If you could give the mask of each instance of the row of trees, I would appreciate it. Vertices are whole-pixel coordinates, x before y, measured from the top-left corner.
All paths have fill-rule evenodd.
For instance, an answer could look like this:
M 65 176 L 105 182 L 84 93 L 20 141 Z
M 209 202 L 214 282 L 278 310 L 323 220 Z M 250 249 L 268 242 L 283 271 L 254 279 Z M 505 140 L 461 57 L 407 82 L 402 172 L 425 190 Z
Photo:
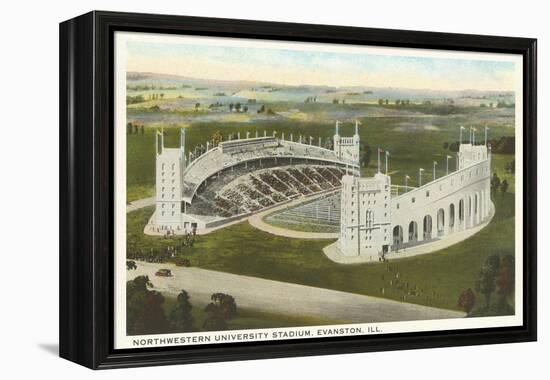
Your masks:
M 270 108 L 266 108 L 263 104 L 257 112 L 258 114 L 265 113 L 269 115 L 272 115 L 276 113 Z
M 409 99 L 396 99 L 393 103 L 397 106 L 402 106 L 411 104 Z M 378 98 L 378 104 L 381 105 L 389 105 L 390 102 L 389 99 Z
M 229 106 L 229 111 L 232 112 L 235 110 L 235 112 L 248 112 L 248 106 L 244 105 L 244 106 L 239 102 L 235 103 L 230 103 Z
M 470 316 L 493 315 L 504 315 L 513 313 L 513 308 L 509 305 L 508 300 L 513 294 L 515 290 L 515 261 L 513 256 L 508 254 L 500 254 L 496 253 L 488 256 L 482 265 L 475 286 L 475 292 L 470 288 L 462 292 L 459 297 L 457 306 Z M 478 304 L 478 295 L 483 298 L 483 303 Z M 492 302 L 495 293 L 497 297 L 496 302 Z
M 144 125 L 140 125 L 136 123 L 128 122 L 127 125 L 127 134 L 136 134 L 140 133 L 142 136 L 144 133 Z
M 206 315 L 202 324 L 202 328 L 198 328 L 192 314 L 192 306 L 189 295 L 185 290 L 181 290 L 176 299 L 175 305 L 167 313 L 164 306 L 165 298 L 161 293 L 152 289 L 153 285 L 147 276 L 139 276 L 132 280 L 127 282 L 127 331 L 129 335 L 134 335 L 189 332 L 202 330 L 207 331 L 227 330 L 229 321 L 237 316 L 237 305 L 235 299 L 230 295 L 222 293 L 213 293 L 210 302 L 204 309 Z
M 494 193 L 500 192 L 504 194 L 508 191 L 509 185 L 508 181 L 505 179 L 501 181 L 499 177 L 495 171 L 491 179 L 491 191 Z

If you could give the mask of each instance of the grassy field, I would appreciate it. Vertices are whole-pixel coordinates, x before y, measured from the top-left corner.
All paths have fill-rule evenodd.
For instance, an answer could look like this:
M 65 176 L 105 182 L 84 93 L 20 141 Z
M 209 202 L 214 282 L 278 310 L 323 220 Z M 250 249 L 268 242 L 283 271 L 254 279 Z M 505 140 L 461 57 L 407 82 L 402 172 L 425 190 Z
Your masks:
M 198 236 L 195 246 L 182 251 L 182 256 L 188 258 L 193 266 L 216 270 L 351 292 L 400 300 L 403 292 L 388 285 L 393 272 L 399 271 L 401 282 L 421 289 L 420 295 L 406 298 L 408 302 L 451 309 L 456 309 L 457 300 L 461 291 L 475 286 L 481 264 L 491 253 L 512 253 L 514 245 L 514 194 L 496 194 L 494 199 L 497 212 L 490 225 L 470 239 L 436 253 L 392 261 L 392 274 L 388 270 L 388 265 L 384 263 L 349 265 L 336 264 L 325 257 L 322 250 L 332 240 L 313 240 L 291 239 L 271 235 L 255 229 L 246 221 L 203 236 Z M 144 249 L 157 248 L 177 244 L 174 240 L 144 236 L 141 230 L 154 210 L 150 207 L 128 214 L 128 243 Z M 380 293 L 384 286 L 385 294 Z
M 292 316 L 265 312 L 252 309 L 238 308 L 238 300 L 236 300 L 238 309 L 236 317 L 228 322 L 228 330 L 254 329 L 271 328 L 278 328 L 302 326 L 315 326 L 341 324 L 345 322 L 305 316 Z M 204 310 L 205 304 L 200 302 L 195 302 L 191 298 L 192 310 L 192 314 L 194 323 L 195 331 L 202 331 L 202 326 L 207 315 Z M 163 306 L 165 314 L 168 315 L 173 308 L 176 302 L 176 297 L 164 295 L 165 299 Z
M 392 274 L 399 270 L 401 282 L 420 289 L 419 296 L 408 296 L 405 301 L 455 310 L 459 292 L 475 286 L 481 264 L 491 253 L 512 253 L 514 245 L 514 175 L 505 173 L 505 164 L 513 159 L 512 155 L 493 154 L 493 171 L 510 184 L 509 193 L 493 195 L 497 213 L 489 226 L 468 240 L 439 252 L 392 262 L 391 268 L 386 264 L 339 265 L 332 262 L 323 255 L 322 248 L 329 244 L 331 240 L 306 240 L 282 238 L 258 231 L 245 222 L 228 227 L 205 236 L 199 236 L 193 248 L 183 248 L 182 256 L 190 259 L 193 266 L 240 274 L 401 300 L 404 292 L 389 285 Z M 461 108 L 458 113 L 422 108 L 405 110 L 414 114 L 403 115 L 359 117 L 362 123 L 360 131 L 362 145 L 368 142 L 373 152 L 369 166 L 362 168 L 363 175 L 372 175 L 376 169 L 376 146 L 391 152 L 389 167 L 393 184 L 403 184 L 405 174 L 410 176 L 409 186 L 416 186 L 418 167 L 426 169 L 424 181 L 431 180 L 431 170 L 434 160 L 438 162 L 437 177 L 445 175 L 445 156 L 456 154 L 444 149 L 443 144 L 458 141 L 459 124 L 468 126 L 472 124 L 483 130 L 485 110 Z M 339 120 L 348 120 L 341 128 L 341 135 L 346 136 L 353 134 L 353 125 L 349 118 L 353 113 L 375 115 L 381 107 L 369 105 L 345 105 L 309 104 L 300 106 L 300 112 L 316 116 L 308 121 L 292 120 L 276 117 L 251 123 L 214 121 L 186 123 L 146 124 L 144 134 L 127 135 L 127 186 L 128 201 L 148 197 L 154 194 L 154 134 L 157 126 L 163 126 L 166 132 L 165 145 L 174 147 L 178 144 L 180 125 L 187 128 L 187 149 L 204 142 L 216 131 L 221 131 L 223 135 L 240 132 L 243 137 L 247 131 L 263 135 L 265 129 L 269 135 L 273 129 L 288 136 L 293 133 L 296 141 L 299 134 L 332 138 L 334 131 L 333 121 L 338 112 L 345 114 Z M 156 250 L 180 244 L 177 240 L 145 236 L 142 231 L 154 209 L 150 207 L 128 214 L 128 249 Z M 498 117 L 491 122 L 490 138 L 513 135 L 513 129 Z M 277 112 L 286 110 L 293 105 L 282 102 L 270 105 Z M 455 169 L 455 160 L 451 158 L 449 167 L 451 171 Z M 481 141 L 481 132 L 476 138 Z

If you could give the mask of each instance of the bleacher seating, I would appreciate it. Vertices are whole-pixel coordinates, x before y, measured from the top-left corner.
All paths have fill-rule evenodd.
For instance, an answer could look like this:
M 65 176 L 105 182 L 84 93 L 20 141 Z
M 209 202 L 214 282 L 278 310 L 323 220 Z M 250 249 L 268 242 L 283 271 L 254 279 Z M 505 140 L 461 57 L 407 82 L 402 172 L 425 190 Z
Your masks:
M 215 215 L 223 217 L 227 217 L 254 212 L 267 207 L 299 197 L 338 188 L 340 184 L 340 180 L 345 171 L 339 167 L 320 165 L 308 165 L 304 163 L 290 166 L 282 166 L 267 162 L 261 167 L 245 167 L 227 169 L 210 178 L 207 183 L 200 187 L 192 203 L 188 208 L 188 213 L 202 215 Z

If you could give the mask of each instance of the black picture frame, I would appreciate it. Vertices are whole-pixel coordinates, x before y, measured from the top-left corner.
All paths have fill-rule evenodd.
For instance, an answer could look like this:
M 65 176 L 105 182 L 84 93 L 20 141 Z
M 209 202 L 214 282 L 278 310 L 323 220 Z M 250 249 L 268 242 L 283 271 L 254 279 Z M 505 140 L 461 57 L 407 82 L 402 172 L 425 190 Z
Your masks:
M 394 30 L 242 20 L 93 11 L 60 24 L 60 278 L 60 356 L 90 368 L 96 369 L 315 355 L 469 345 L 535 341 L 537 336 L 537 289 L 536 285 L 537 197 L 536 127 L 537 123 L 536 39 Z M 114 231 L 113 165 L 114 155 L 113 132 L 113 38 L 115 31 L 128 31 L 312 42 L 519 54 L 523 55 L 523 151 L 524 194 L 523 247 L 523 325 L 516 327 L 409 333 L 267 342 L 149 349 L 113 350 L 113 306 L 114 302 L 113 253 Z

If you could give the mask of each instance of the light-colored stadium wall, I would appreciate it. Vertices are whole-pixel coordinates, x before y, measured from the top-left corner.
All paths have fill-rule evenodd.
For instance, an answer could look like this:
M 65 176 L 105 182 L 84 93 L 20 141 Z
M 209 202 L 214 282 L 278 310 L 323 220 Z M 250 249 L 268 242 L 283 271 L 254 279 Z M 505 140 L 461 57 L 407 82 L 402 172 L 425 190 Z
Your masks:
M 338 247 L 345 256 L 366 256 L 373 260 L 378 260 L 379 254 L 384 249 L 388 250 L 391 243 L 391 177 L 378 172 L 374 177 L 362 178 L 355 176 L 347 175 L 342 178 L 341 205 L 341 226 L 340 237 L 338 241 Z
M 164 230 L 176 230 L 181 228 L 181 217 L 185 207 L 181 201 L 182 176 L 185 166 L 185 158 L 184 145 L 185 134 L 181 131 L 180 140 L 180 148 L 164 148 L 164 134 L 162 132 L 156 135 L 156 202 L 155 223 L 158 228 Z
M 360 178 L 349 176 L 343 177 L 342 195 L 341 230 L 338 246 L 345 256 L 367 256 L 376 261 L 380 255 L 408 246 L 430 242 L 436 239 L 443 239 L 454 233 L 475 227 L 486 222 L 492 215 L 494 208 L 491 198 L 490 178 L 491 174 L 491 158 L 490 151 L 485 145 L 473 146 L 469 144 L 461 144 L 458 154 L 458 170 L 405 193 L 391 198 L 389 187 L 391 186 L 389 177 L 379 173 L 369 178 Z M 359 237 L 364 244 L 358 244 L 357 235 L 364 231 L 364 235 Z M 370 226 L 379 232 L 367 235 Z M 372 202 L 376 199 L 377 205 L 368 202 L 370 192 Z M 368 204 L 362 204 L 365 196 Z M 368 219 L 369 215 L 374 219 L 371 223 Z M 382 204 L 389 209 L 381 208 Z

